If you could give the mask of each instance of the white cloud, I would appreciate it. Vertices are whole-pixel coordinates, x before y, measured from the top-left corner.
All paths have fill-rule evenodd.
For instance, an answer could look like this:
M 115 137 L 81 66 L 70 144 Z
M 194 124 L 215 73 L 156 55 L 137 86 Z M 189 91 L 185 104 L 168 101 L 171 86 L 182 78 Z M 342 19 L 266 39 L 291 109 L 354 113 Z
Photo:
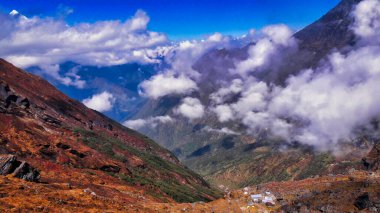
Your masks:
M 305 144 L 312 145 L 321 150 L 338 150 L 340 141 L 350 141 L 356 136 L 358 130 L 371 130 L 367 132 L 374 132 L 370 123 L 374 120 L 380 120 L 380 98 L 379 94 L 380 88 L 380 42 L 379 38 L 380 26 L 379 0 L 364 0 L 354 10 L 355 22 L 352 26 L 360 41 L 347 53 L 335 52 L 326 57 L 320 67 L 302 71 L 299 75 L 290 77 L 285 86 L 268 85 L 244 76 L 252 71 L 264 69 L 268 60 L 272 58 L 274 54 L 278 54 L 278 47 L 283 46 L 293 47 L 294 40 L 289 38 L 290 32 L 284 28 L 267 28 L 263 30 L 266 35 L 250 48 L 248 60 L 237 64 L 237 70 L 240 71 L 243 88 L 236 94 L 238 98 L 233 102 L 223 103 L 227 100 L 222 95 L 231 93 L 228 87 L 220 89 L 209 97 L 214 103 L 209 107 L 218 117 L 220 122 L 233 121 L 240 122 L 246 126 L 248 133 L 255 134 L 262 131 L 266 131 L 272 135 L 281 137 L 289 141 L 298 141 Z
M 20 13 L 16 10 L 12 10 L 9 14 L 12 16 L 15 16 L 19 14 Z
M 154 99 L 173 94 L 179 95 L 188 94 L 193 91 L 198 89 L 197 80 L 201 79 L 202 74 L 193 69 L 194 63 L 204 54 L 211 49 L 227 45 L 230 41 L 229 37 L 225 37 L 218 33 L 212 35 L 205 40 L 188 40 L 177 43 L 167 49 L 165 56 L 165 62 L 169 67 L 150 79 L 145 81 L 140 84 L 141 94 Z
M 0 56 L 21 67 L 57 64 L 67 61 L 72 61 L 86 65 L 99 65 L 103 66 L 121 64 L 136 61 L 144 63 L 156 62 L 158 60 L 147 55 L 146 52 L 152 51 L 159 45 L 166 43 L 167 39 L 165 35 L 160 33 L 150 31 L 146 28 L 150 18 L 142 11 L 137 11 L 135 15 L 125 22 L 117 21 L 101 21 L 93 23 L 81 23 L 70 26 L 62 20 L 57 20 L 50 18 L 41 18 L 37 17 L 27 18 L 23 18 L 12 10 L 12 15 L 6 16 L 1 16 L 0 25 L 2 29 L 0 40 Z
M 143 82 L 139 85 L 140 91 L 139 90 L 140 95 L 147 96 L 151 98 L 156 99 L 167 95 L 174 94 L 188 94 L 198 89 L 198 88 L 195 82 L 189 78 L 183 75 L 176 77 L 172 75 L 164 74 L 159 74 L 154 76 L 148 80 Z
M 210 95 L 210 99 L 216 104 L 220 104 L 224 102 L 226 98 L 227 98 L 231 95 L 234 95 L 240 93 L 243 89 L 243 81 L 240 79 L 235 79 L 231 81 L 233 82 L 229 82 L 231 85 L 227 87 L 223 87 L 221 88 L 216 92 L 215 92 Z
M 218 116 L 218 120 L 221 122 L 226 122 L 234 119 L 234 114 L 230 106 L 228 105 L 219 105 L 214 108 L 210 109 Z
M 144 127 L 156 128 L 159 124 L 163 124 L 170 123 L 174 122 L 174 119 L 169 116 L 159 116 L 155 117 L 150 117 L 146 119 L 140 119 L 132 120 L 128 120 L 123 123 L 123 125 L 132 129 L 138 130 Z
M 203 131 L 215 133 L 229 135 L 240 135 L 240 133 L 234 131 L 226 127 L 220 128 L 222 129 L 217 129 L 207 126 L 202 129 Z
M 265 108 L 267 103 L 266 97 L 268 96 L 268 88 L 265 82 L 251 82 L 247 81 L 249 82 L 249 87 L 246 88 L 242 93 L 242 97 L 235 103 L 231 105 L 231 106 L 236 113 L 241 117 L 242 117 L 248 112 L 253 111 L 257 111 L 261 110 Z
M 289 46 L 294 45 L 294 39 L 292 38 L 293 34 L 293 31 L 287 26 L 283 24 L 278 24 L 280 25 L 271 25 L 266 27 L 262 30 L 263 34 L 267 36 L 274 44 L 285 46 Z
M 129 120 L 124 122 L 123 125 L 129 128 L 137 130 L 147 125 L 148 121 L 144 119 L 137 119 L 135 120 Z
M 362 38 L 368 38 L 375 39 L 379 40 L 378 36 L 380 35 L 380 2 L 377 0 L 366 0 L 361 2 L 360 2 L 354 10 L 353 13 L 354 19 L 355 17 L 355 22 L 353 26 L 354 32 Z M 377 35 L 377 38 L 374 37 Z
M 60 68 L 59 65 L 55 64 L 56 65 L 40 65 L 40 68 L 44 74 L 46 74 L 51 77 L 63 84 L 67 86 L 73 86 L 79 88 L 77 89 L 81 89 L 85 87 L 86 83 L 86 81 L 82 80 L 80 76 L 78 75 L 77 74 L 76 68 L 74 68 L 68 72 L 63 75 L 65 76 L 60 75 L 59 70 L 60 72 Z
M 248 58 L 236 64 L 236 68 L 230 71 L 233 73 L 237 73 L 243 77 L 245 77 L 252 72 L 256 72 L 260 69 L 264 68 L 273 58 L 278 57 L 280 50 L 286 47 L 291 47 L 296 46 L 296 42 L 292 36 L 292 31 L 285 25 L 273 25 L 263 28 L 262 32 L 264 36 L 260 39 L 253 45 L 249 48 L 248 53 Z
M 96 94 L 89 98 L 82 101 L 84 105 L 85 105 L 90 108 L 97 111 L 102 112 L 108 111 L 112 109 L 113 108 L 113 104 L 115 101 L 115 99 L 113 95 L 106 91 L 99 94 Z
M 346 56 L 337 53 L 330 56 L 330 64 L 327 69 L 318 70 L 316 75 L 310 71 L 306 72 L 302 75 L 290 79 L 287 87 L 280 90 L 273 99 L 269 107 L 269 111 L 278 116 L 289 116 L 295 118 L 299 118 L 304 121 L 307 125 L 300 134 L 295 136 L 295 138 L 312 145 L 318 145 L 324 148 L 337 144 L 341 140 L 348 140 L 352 135 L 353 129 L 359 126 L 365 125 L 377 116 L 380 116 L 380 99 L 378 95 L 380 88 L 380 53 L 380 47 L 364 47 L 350 53 Z
M 184 99 L 183 99 L 181 104 L 175 111 L 175 112 L 184 116 L 192 120 L 200 118 L 204 115 L 205 111 L 204 107 L 200 101 L 199 99 L 195 98 L 188 97 Z
M 212 42 L 220 42 L 224 39 L 223 35 L 219 33 L 216 33 L 212 35 L 207 38 L 207 41 Z

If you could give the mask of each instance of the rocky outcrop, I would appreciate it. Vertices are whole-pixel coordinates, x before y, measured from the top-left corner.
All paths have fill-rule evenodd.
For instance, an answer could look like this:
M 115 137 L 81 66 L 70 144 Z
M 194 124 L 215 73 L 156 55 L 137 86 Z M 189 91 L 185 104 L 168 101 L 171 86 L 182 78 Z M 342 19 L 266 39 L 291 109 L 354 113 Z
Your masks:
M 380 168 L 380 144 L 376 144 L 372 149 L 367 156 L 368 157 L 363 158 L 363 163 L 367 170 L 373 170 L 371 171 L 379 170 Z
M 40 173 L 26 162 L 24 161 L 18 161 L 16 156 L 12 155 L 0 155 L 0 174 L 3 175 L 7 175 L 11 174 L 15 177 L 29 181 L 36 182 L 38 181 L 40 177 Z
M 20 96 L 11 91 L 9 86 L 7 84 L 0 82 L 0 113 L 8 113 L 12 111 L 16 107 L 23 109 L 26 109 L 30 107 L 30 103 L 28 99 Z

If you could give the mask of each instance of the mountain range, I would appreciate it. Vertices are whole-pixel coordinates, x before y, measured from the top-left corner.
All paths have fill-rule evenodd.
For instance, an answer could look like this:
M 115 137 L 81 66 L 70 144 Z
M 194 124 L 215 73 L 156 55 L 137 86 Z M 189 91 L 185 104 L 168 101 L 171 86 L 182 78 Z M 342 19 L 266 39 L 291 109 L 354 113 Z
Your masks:
M 319 152 L 312 147 L 296 141 L 288 142 L 268 136 L 264 131 L 253 134 L 246 134 L 245 127 L 239 123 L 233 122 L 221 123 L 213 113 L 207 113 L 203 118 L 189 122 L 184 118 L 180 118 L 174 123 L 165 123 L 155 128 L 147 127 L 140 128 L 139 130 L 176 154 L 183 163 L 216 185 L 221 185 L 231 187 L 239 187 L 271 181 L 296 180 L 323 174 L 346 172 L 359 163 L 363 155 L 371 149 L 376 139 L 363 136 L 356 138 L 354 143 L 344 145 L 349 151 L 342 156 L 338 157 L 329 151 Z M 284 50 L 281 61 L 259 72 L 253 73 L 256 78 L 269 84 L 284 85 L 289 77 L 297 75 L 303 70 L 316 68 L 334 51 L 349 52 L 355 45 L 358 39 L 351 28 L 353 23 L 352 10 L 360 1 L 354 0 L 347 0 L 342 2 L 314 23 L 297 32 L 292 36 L 297 40 L 298 46 L 296 50 Z M 228 73 L 235 66 L 237 61 L 245 61 L 248 57 L 248 49 L 256 44 L 252 43 L 250 45 L 240 48 L 213 50 L 203 55 L 192 67 L 205 76 L 199 84 L 199 92 L 194 92 L 192 96 L 197 97 L 206 106 L 210 105 L 210 95 L 218 87 L 221 80 L 231 81 L 236 77 Z M 169 96 L 156 100 L 148 101 L 133 118 L 144 118 L 154 116 L 176 116 L 174 112 L 183 97 L 179 96 Z M 239 98 L 239 94 L 229 98 L 233 101 Z M 227 128 L 234 131 L 220 131 Z
M 354 94 L 368 83 L 372 87 L 363 94 L 374 94 L 376 81 L 376 67 L 368 73 L 355 73 L 349 67 L 363 67 L 360 53 L 376 61 L 368 52 L 378 47 L 376 38 L 369 42 L 356 31 L 353 11 L 360 3 L 369 0 L 344 0 L 314 23 L 291 35 L 282 25 L 264 29 L 263 34 L 270 35 L 244 45 L 209 49 L 192 63 L 190 73 L 180 73 L 178 78 L 200 74 L 193 89 L 182 94 L 176 93 L 153 98 L 146 97 L 142 86 L 171 67 L 162 55 L 162 64 L 128 64 L 102 67 L 81 65 L 72 61 L 59 65 L 62 74 L 87 81 L 87 87 L 77 83 L 77 88 L 59 85 L 58 89 L 41 77 L 46 77 L 53 85 L 57 83 L 39 67 L 29 67 L 25 71 L 0 58 L 0 211 L 128 212 L 315 212 L 380 211 L 380 152 L 379 144 L 380 136 L 378 110 L 371 108 L 376 102 L 360 93 L 362 100 L 345 100 L 343 104 L 339 98 L 348 92 Z M 119 100 L 112 110 L 104 110 L 106 115 L 85 106 L 87 97 L 94 92 L 100 92 L 99 87 L 110 91 Z M 329 101 L 338 105 L 332 113 L 326 110 L 321 114 L 313 107 L 329 105 L 325 103 L 331 82 L 340 93 Z M 309 86 L 315 86 L 316 82 L 323 82 L 304 97 L 291 96 L 297 92 L 310 90 Z M 269 56 L 258 62 L 252 59 L 258 50 L 261 56 L 267 53 L 261 49 L 269 50 Z M 254 101 L 255 108 L 236 107 L 244 101 Z M 350 102 L 359 102 L 358 116 L 346 113 L 358 106 Z M 132 131 L 129 121 L 143 123 Z M 339 114 L 341 110 L 344 119 L 324 115 Z M 313 119 L 320 121 L 326 126 L 313 125 Z M 258 197 L 265 197 L 266 201 L 254 201 Z M 312 103 L 301 110 L 297 106 Z M 274 102 L 284 104 L 275 109 Z M 282 95 L 290 95 L 291 98 L 284 100 Z M 180 112 L 183 105 L 182 112 L 190 108 L 191 113 Z M 303 112 L 295 115 L 290 110 Z M 317 117 L 306 117 L 313 112 Z M 352 119 L 352 115 L 363 119 Z M 296 104 L 288 106 L 293 100 Z

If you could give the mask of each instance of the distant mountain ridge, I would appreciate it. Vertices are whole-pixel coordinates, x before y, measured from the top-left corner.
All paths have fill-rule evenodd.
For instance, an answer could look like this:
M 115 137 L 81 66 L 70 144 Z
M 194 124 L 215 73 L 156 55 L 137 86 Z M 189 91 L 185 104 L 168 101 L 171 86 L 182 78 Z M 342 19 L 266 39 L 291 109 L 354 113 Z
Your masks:
M 163 124 L 154 129 L 147 127 L 140 130 L 154 139 L 159 143 L 173 152 L 188 166 L 217 184 L 241 187 L 247 185 L 270 181 L 277 181 L 293 179 L 299 179 L 331 172 L 344 172 L 358 164 L 362 156 L 371 148 L 374 141 L 370 138 L 359 138 L 357 143 L 353 149 L 353 153 L 346 159 L 338 159 L 328 153 L 315 154 L 312 148 L 297 143 L 289 144 L 279 141 L 266 139 L 265 133 L 253 136 L 241 134 L 229 135 L 211 130 L 227 127 L 239 133 L 244 131 L 244 127 L 237 123 L 231 122 L 221 125 L 215 115 L 209 114 L 195 123 L 176 117 L 178 122 L 174 124 Z M 353 8 L 361 0 L 344 0 L 320 19 L 296 33 L 292 36 L 298 40 L 298 48 L 295 52 L 290 51 L 279 64 L 273 68 L 269 67 L 266 71 L 252 74 L 258 79 L 271 84 L 284 85 L 289 77 L 297 74 L 303 70 L 317 67 L 324 58 L 334 51 L 347 52 L 355 45 L 357 39 L 350 27 L 354 21 L 351 12 Z M 203 104 L 207 106 L 210 102 L 209 95 L 215 88 L 218 80 L 231 81 L 235 77 L 229 73 L 229 69 L 233 68 L 236 61 L 245 60 L 248 56 L 247 51 L 250 46 L 255 45 L 253 43 L 240 49 L 229 49 L 213 50 L 205 54 L 194 64 L 193 68 L 205 76 L 202 81 L 198 82 L 199 92 L 193 92 L 192 96 L 200 99 Z M 180 102 L 182 96 L 170 96 L 156 100 L 148 101 L 134 118 L 145 118 L 151 116 L 161 116 L 166 115 L 175 116 L 172 111 Z M 280 151 L 282 146 L 289 147 L 287 152 Z M 340 162 L 350 162 L 345 164 Z

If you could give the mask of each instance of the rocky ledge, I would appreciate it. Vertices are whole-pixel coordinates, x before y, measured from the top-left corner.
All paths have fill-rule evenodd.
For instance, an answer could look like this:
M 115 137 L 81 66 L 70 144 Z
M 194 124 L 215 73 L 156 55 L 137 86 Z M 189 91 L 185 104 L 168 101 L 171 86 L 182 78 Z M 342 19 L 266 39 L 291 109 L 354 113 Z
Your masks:
M 40 173 L 34 168 L 30 166 L 27 162 L 23 161 L 18 161 L 16 156 L 12 155 L 0 155 L 0 175 L 7 175 L 11 174 L 15 177 L 28 181 L 36 182 L 38 181 L 40 177 Z

